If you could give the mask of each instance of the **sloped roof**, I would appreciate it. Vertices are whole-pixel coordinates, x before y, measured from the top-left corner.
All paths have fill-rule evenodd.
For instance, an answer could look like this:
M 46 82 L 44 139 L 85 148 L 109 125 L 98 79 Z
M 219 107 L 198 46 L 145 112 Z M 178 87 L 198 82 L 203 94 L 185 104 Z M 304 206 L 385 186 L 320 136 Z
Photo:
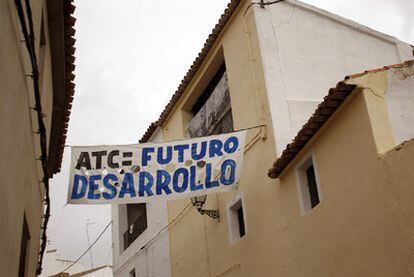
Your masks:
M 49 177 L 56 173 L 60 172 L 68 126 L 75 88 L 74 80 L 75 60 L 75 37 L 74 39 L 75 32 L 74 25 L 76 21 L 73 15 L 75 8 L 73 0 L 55 1 L 47 1 L 48 19 L 51 48 L 53 80 L 53 100 L 52 123 L 48 153 Z
M 278 178 L 283 171 L 312 138 L 316 134 L 335 112 L 346 99 L 355 89 L 357 85 L 348 84 L 341 80 L 336 87 L 329 90 L 328 95 L 324 97 L 324 99 L 318 106 L 313 114 L 297 134 L 291 143 L 289 143 L 278 159 L 274 162 L 273 166 L 269 169 L 268 174 L 269 178 Z M 366 75 L 366 74 L 384 71 L 395 68 L 400 68 L 413 65 L 414 59 L 403 63 L 386 66 L 379 68 L 365 71 L 361 73 L 351 75 L 345 77 L 345 80 L 357 78 Z

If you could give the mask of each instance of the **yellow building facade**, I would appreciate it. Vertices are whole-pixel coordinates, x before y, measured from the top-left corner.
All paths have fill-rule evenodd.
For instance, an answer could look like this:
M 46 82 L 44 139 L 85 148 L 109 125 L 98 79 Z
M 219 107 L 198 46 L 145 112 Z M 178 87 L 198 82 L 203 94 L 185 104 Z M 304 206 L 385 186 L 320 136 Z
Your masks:
M 74 90 L 73 76 L 74 64 L 74 31 L 73 27 L 75 20 L 71 15 L 74 9 L 71 1 L 12 1 L 7 0 L 0 3 L 0 106 L 0 128 L 2 132 L 0 151 L 1 198 L 0 203 L 0 276 L 35 276 L 41 272 L 43 255 L 45 249 L 47 221 L 50 215 L 50 201 L 48 193 L 48 180 L 60 170 L 70 111 Z

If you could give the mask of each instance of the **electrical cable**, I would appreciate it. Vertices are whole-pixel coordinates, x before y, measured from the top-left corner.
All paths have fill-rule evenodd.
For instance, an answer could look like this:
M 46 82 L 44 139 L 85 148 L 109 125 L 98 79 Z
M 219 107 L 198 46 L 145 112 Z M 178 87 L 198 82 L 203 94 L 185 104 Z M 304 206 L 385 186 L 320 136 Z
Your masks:
M 113 222 L 112 219 L 106 226 L 103 230 L 98 236 L 92 244 L 86 249 L 82 255 L 77 258 L 74 262 L 59 273 L 59 274 L 63 273 L 67 270 L 69 269 L 74 265 L 82 258 L 87 254 L 89 250 L 93 247 L 102 236 L 109 227 Z
M 265 2 L 264 1 L 258 2 L 254 2 L 250 3 L 244 12 L 243 16 L 245 16 L 248 10 L 254 5 L 259 5 L 263 8 L 268 5 L 276 4 L 284 1 L 288 1 L 286 0 L 275 0 L 277 1 Z
M 148 245 L 149 245 L 154 241 L 158 239 L 163 232 L 174 224 L 188 209 L 192 204 L 190 201 L 177 215 L 177 216 L 173 219 L 167 224 L 162 228 L 161 228 L 157 234 L 150 239 L 149 238 L 148 242 L 143 245 L 138 252 L 134 253 L 131 257 L 130 256 L 127 260 L 118 270 L 119 270 L 126 266 L 131 259 L 140 254 L 145 250 Z
M 41 155 L 39 160 L 41 161 L 43 174 L 42 182 L 44 183 L 45 191 L 44 204 L 45 208 L 43 216 L 42 227 L 41 242 L 36 273 L 40 275 L 42 268 L 42 263 L 47 241 L 46 232 L 47 227 L 50 215 L 49 179 L 49 174 L 47 157 L 47 139 L 45 123 L 44 124 L 39 85 L 39 74 L 35 49 L 35 39 L 33 25 L 32 13 L 29 0 L 25 0 L 25 4 L 29 25 L 29 29 L 27 26 L 24 14 L 23 7 L 21 0 L 15 0 L 15 3 L 18 16 L 22 33 L 23 33 L 24 39 L 30 60 L 32 69 L 31 77 L 33 81 L 33 85 L 35 102 L 35 107 L 33 108 L 37 113 L 38 132 L 35 132 L 39 135 L 40 143 Z
M 177 221 L 179 217 L 181 217 L 191 204 L 191 202 L 190 202 L 183 208 L 177 216 L 166 225 L 162 228 L 160 230 L 157 234 L 153 237 L 143 246 L 139 249 L 141 250 L 147 247 L 153 241 L 159 237 L 159 235 L 167 229 Z M 140 252 L 136 253 L 139 254 L 139 253 Z
M 285 0 L 277 0 L 275 1 L 266 2 L 260 3 L 256 3 L 264 6 L 269 5 L 276 4 L 280 2 L 287 1 Z
M 113 250 L 114 244 L 115 243 L 111 242 L 111 246 L 108 253 L 105 264 L 108 265 L 108 262 L 110 257 Z

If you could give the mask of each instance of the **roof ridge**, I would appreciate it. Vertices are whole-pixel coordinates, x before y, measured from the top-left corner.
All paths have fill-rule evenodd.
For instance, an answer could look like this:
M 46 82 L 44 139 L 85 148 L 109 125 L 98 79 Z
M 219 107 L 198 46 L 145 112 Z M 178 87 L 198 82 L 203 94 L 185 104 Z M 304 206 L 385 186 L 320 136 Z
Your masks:
M 372 73 L 382 72 L 390 69 L 394 69 L 412 66 L 414 63 L 414 59 L 410 59 L 412 60 L 403 61 L 405 62 L 390 65 L 384 66 L 380 68 L 377 68 L 366 70 L 363 72 L 352 74 L 345 77 L 345 80 L 354 79 L 363 76 L 367 74 Z

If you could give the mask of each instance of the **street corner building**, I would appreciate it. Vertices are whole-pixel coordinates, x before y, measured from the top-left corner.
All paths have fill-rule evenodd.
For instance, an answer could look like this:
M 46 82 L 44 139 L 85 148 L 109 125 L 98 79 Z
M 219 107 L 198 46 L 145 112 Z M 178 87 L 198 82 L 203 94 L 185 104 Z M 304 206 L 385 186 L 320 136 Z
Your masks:
M 395 38 L 309 5 L 294 0 L 253 2 L 247 1 L 231 1 L 197 57 L 158 119 L 150 126 L 139 142 L 158 142 L 247 130 L 243 167 L 239 186 L 231 191 L 196 198 L 145 203 L 112 205 L 113 233 L 113 274 L 118 277 L 155 276 L 224 276 L 408 276 L 412 272 L 413 226 L 412 182 L 413 146 L 413 69 L 412 64 L 413 54 L 412 46 Z M 382 68 L 357 75 L 351 75 L 371 68 Z
M 46 231 L 50 214 L 49 179 L 60 171 L 74 91 L 74 37 L 75 31 L 74 27 L 75 19 L 72 15 L 75 8 L 72 1 L 54 0 L 6 0 L 0 2 L 0 106 L 0 127 L 2 131 L 0 150 L 1 199 L 0 204 L 0 276 L 35 276 L 41 273 L 43 257 L 46 245 Z

